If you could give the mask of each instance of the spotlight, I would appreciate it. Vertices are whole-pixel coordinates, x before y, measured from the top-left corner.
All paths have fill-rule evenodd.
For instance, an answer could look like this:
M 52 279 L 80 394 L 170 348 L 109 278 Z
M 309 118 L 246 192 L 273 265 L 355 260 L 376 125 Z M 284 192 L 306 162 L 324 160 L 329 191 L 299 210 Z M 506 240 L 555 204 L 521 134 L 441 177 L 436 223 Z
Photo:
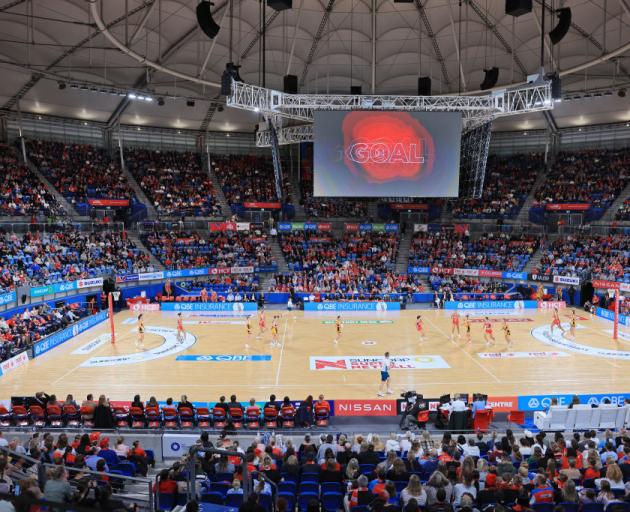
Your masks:
M 427 76 L 419 76 L 418 79 L 418 96 L 431 96 L 431 78 Z
M 212 40 L 218 33 L 221 27 L 212 19 L 211 7 L 214 3 L 204 0 L 197 5 L 196 14 L 198 23 L 203 32 Z
M 480 85 L 480 90 L 485 90 L 493 88 L 496 84 L 498 80 L 499 70 L 497 67 L 493 67 L 489 69 L 484 69 L 485 76 L 483 81 Z
M 140 95 L 136 97 L 138 98 L 136 99 L 141 100 L 145 100 L 145 96 L 141 95 Z
M 134 93 L 128 93 L 128 98 L 131 99 L 137 99 L 137 95 Z
M 160 97 L 158 97 L 157 102 L 158 105 L 160 106 L 164 106 L 165 103 L 164 98 Z
M 66 83 L 62 81 L 59 81 L 58 84 L 58 89 L 61 90 L 67 89 L 66 88 Z
M 148 102 L 152 102 L 153 100 L 153 98 L 147 96 L 146 98 L 145 96 L 145 101 Z
M 554 45 L 560 42 L 565 36 L 570 29 L 572 17 L 572 13 L 570 8 L 562 8 L 555 11 L 559 18 L 558 23 L 554 29 L 550 31 L 549 36 L 551 43 Z
M 619 97 L 624 98 L 626 95 L 626 89 L 619 89 L 617 93 Z
M 558 73 L 551 73 L 547 75 L 546 74 L 546 78 L 551 81 L 551 94 L 553 100 L 558 101 L 562 99 L 562 91 L 561 80 Z
M 194 107 L 195 105 L 195 101 L 190 99 L 186 101 L 186 105 L 189 107 Z

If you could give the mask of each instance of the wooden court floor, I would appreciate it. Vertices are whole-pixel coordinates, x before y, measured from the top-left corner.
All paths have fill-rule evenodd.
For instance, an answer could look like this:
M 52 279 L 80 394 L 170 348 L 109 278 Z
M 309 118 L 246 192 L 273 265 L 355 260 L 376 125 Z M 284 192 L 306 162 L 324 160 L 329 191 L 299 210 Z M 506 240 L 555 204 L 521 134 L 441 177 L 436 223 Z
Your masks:
M 549 337 L 550 312 L 532 310 L 487 312 L 494 321 L 496 344 L 488 348 L 483 340 L 482 325 L 483 312 L 472 312 L 472 345 L 451 337 L 450 312 L 436 310 L 343 314 L 343 333 L 339 344 L 332 343 L 335 336 L 334 314 L 275 311 L 266 312 L 268 326 L 273 314 L 282 314 L 279 324 L 280 347 L 272 348 L 269 330 L 259 338 L 257 316 L 252 317 L 253 336 L 249 339 L 246 333 L 245 318 L 216 313 L 184 313 L 185 341 L 178 345 L 175 339 L 175 312 L 144 312 L 147 329 L 144 349 L 136 347 L 136 314 L 126 311 L 115 315 L 117 342 L 112 346 L 107 336 L 109 324 L 105 322 L 0 378 L 0 400 L 41 390 L 65 398 L 67 392 L 82 400 L 89 391 L 96 395 L 104 393 L 113 400 L 130 400 L 137 392 L 145 399 L 154 394 L 159 400 L 186 394 L 191 400 L 214 401 L 222 394 L 236 393 L 240 400 L 265 399 L 271 393 L 299 400 L 310 394 L 324 393 L 327 398 L 376 398 L 380 376 L 377 359 L 388 350 L 401 368 L 391 369 L 392 387 L 396 394 L 406 389 L 414 389 L 429 396 L 461 392 L 480 392 L 498 396 L 549 393 L 599 393 L 622 392 L 630 390 L 630 331 L 622 328 L 620 341 L 611 341 L 612 322 L 580 312 L 575 342 L 558 333 Z M 508 351 L 500 326 L 503 318 L 508 318 L 513 340 L 513 351 Z M 420 344 L 415 328 L 415 317 L 422 313 L 426 330 L 426 340 Z M 568 328 L 569 310 L 562 311 L 563 326 Z M 238 356 L 230 358 L 208 357 L 220 355 Z

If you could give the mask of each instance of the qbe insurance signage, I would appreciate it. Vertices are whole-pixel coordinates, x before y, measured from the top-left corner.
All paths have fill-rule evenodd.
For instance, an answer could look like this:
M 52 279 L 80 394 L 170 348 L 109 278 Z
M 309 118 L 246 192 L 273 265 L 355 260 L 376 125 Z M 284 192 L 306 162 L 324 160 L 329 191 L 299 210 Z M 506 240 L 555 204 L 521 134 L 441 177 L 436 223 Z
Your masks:
M 380 370 L 384 358 L 377 356 L 310 356 L 310 370 L 324 371 L 347 370 Z M 435 369 L 445 369 L 450 368 L 444 359 L 438 355 L 401 355 L 390 358 L 390 370 L 396 370 Z
M 45 338 L 32 346 L 32 358 L 39 356 L 74 337 L 95 325 L 107 319 L 108 315 L 107 311 L 101 311 L 93 315 L 82 319 L 70 326 Z

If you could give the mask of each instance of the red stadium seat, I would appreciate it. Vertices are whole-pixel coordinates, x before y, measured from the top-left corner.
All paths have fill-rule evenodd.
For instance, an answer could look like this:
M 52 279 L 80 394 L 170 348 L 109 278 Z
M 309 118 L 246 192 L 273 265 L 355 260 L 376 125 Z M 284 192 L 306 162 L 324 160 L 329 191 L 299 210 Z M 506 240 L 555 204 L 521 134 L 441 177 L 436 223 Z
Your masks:
M 63 413 L 66 426 L 71 427 L 78 427 L 80 424 L 80 413 L 74 405 L 63 405 Z
M 517 411 L 510 411 L 507 418 L 508 422 L 513 423 L 520 425 L 523 425 L 525 422 L 525 412 L 516 410 Z
M 84 427 L 89 428 L 93 427 L 93 418 L 94 408 L 87 406 L 82 406 L 80 409 L 81 420 Z
M 11 411 L 7 410 L 5 406 L 0 404 L 0 427 L 4 427 L 5 428 L 11 426 L 13 417 L 13 413 Z
M 145 415 L 143 411 L 140 407 L 131 407 L 130 411 L 131 421 L 131 428 L 144 428 L 146 424 L 146 420 Z
M 115 421 L 115 425 L 119 428 L 127 428 L 129 425 L 129 416 L 130 418 L 129 411 L 123 406 L 114 406 L 113 411 Z
M 314 413 L 316 426 L 321 427 L 327 427 L 329 423 L 329 418 L 330 412 L 328 407 L 321 405 L 316 404 Z
M 182 407 L 179 411 L 180 424 L 181 428 L 194 428 L 194 413 L 192 409 L 187 407 Z
M 179 415 L 177 409 L 173 406 L 164 406 L 162 410 L 163 414 L 164 422 L 164 427 L 166 428 L 173 429 L 178 428 L 179 424 Z
M 46 422 L 46 416 L 44 411 L 42 407 L 38 405 L 31 405 L 29 408 L 29 417 L 33 426 L 40 427 L 45 426 Z
M 246 412 L 246 420 L 247 428 L 252 429 L 260 429 L 260 410 L 256 408 L 257 409 L 248 409 Z
M 145 416 L 148 428 L 160 428 L 162 425 L 162 416 L 160 411 L 158 407 L 149 407 L 147 406 L 145 410 Z
M 227 423 L 227 417 L 226 413 L 224 409 L 219 407 L 214 407 L 212 412 L 214 425 L 215 429 L 221 429 L 225 427 Z
M 292 405 L 290 406 L 281 406 L 280 416 L 282 424 L 282 428 L 295 428 L 295 419 L 296 413 L 295 409 Z
M 25 406 L 21 405 L 13 405 L 12 409 L 13 417 L 14 422 L 16 426 L 21 426 L 21 427 L 29 425 L 29 415 L 27 410 Z
M 273 407 L 266 407 L 263 412 L 264 418 L 264 423 L 266 428 L 277 428 L 278 424 L 278 410 Z
M 243 424 L 244 413 L 242 409 L 237 407 L 229 408 L 229 413 L 232 426 L 236 429 L 242 428 Z
M 200 429 L 209 428 L 212 422 L 212 416 L 208 408 L 204 407 L 198 407 L 197 410 L 197 424 Z
M 48 405 L 46 409 L 46 413 L 49 426 L 54 427 L 59 427 L 63 425 L 63 421 L 62 408 L 58 405 Z
M 473 430 L 483 432 L 487 432 L 489 428 L 493 418 L 493 413 L 492 409 L 481 409 L 476 412 L 473 423 Z

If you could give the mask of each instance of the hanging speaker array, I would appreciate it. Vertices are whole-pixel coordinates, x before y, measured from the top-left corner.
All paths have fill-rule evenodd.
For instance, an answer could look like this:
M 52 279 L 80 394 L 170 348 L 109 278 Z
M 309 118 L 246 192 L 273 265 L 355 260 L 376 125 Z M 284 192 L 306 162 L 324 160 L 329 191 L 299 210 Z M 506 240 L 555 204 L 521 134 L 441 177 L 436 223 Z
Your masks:
M 485 90 L 493 88 L 496 84 L 498 80 L 499 70 L 496 66 L 488 69 L 484 69 L 485 76 L 483 81 L 480 85 L 480 90 Z
M 214 20 L 211 12 L 211 8 L 214 4 L 211 2 L 203 0 L 197 6 L 196 11 L 197 21 L 199 26 L 206 36 L 212 39 L 218 34 L 220 27 Z
M 572 18 L 572 13 L 570 8 L 562 8 L 555 11 L 559 19 L 556 27 L 550 31 L 549 36 L 551 43 L 555 45 L 561 41 L 565 37 L 569 30 L 571 26 Z

